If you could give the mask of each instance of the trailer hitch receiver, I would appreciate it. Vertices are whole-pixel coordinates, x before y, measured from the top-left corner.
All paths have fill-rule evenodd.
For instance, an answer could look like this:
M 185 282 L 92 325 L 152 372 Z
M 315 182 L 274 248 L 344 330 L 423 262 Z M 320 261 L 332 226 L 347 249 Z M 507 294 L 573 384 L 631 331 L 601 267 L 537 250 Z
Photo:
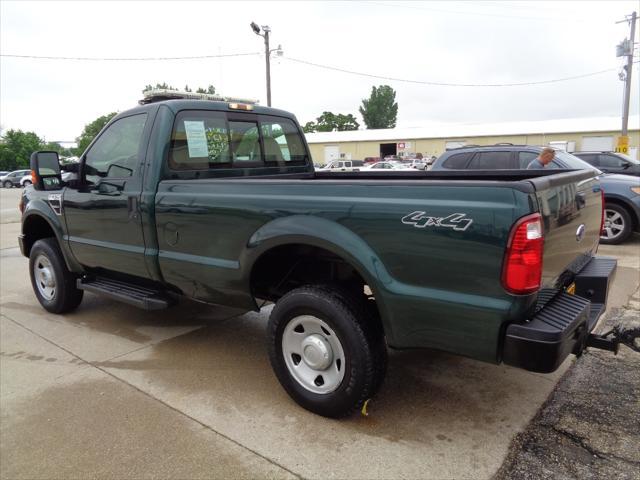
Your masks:
M 619 345 L 621 344 L 625 345 L 635 351 L 640 353 L 640 327 L 626 328 L 620 325 L 616 325 L 610 330 L 602 335 L 598 335 L 592 333 L 587 336 L 586 346 L 614 352 L 614 354 L 618 354 Z

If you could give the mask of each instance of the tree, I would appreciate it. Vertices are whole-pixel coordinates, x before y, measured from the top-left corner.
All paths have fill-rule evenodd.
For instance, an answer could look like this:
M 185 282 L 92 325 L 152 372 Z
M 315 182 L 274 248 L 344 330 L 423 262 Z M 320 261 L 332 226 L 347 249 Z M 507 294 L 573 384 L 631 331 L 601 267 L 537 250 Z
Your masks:
M 33 132 L 24 132 L 20 130 L 8 130 L 0 139 L 0 169 L 5 170 L 14 170 L 20 168 L 24 168 L 28 167 L 31 153 L 40 150 L 43 143 L 41 139 Z
M 215 94 L 216 92 L 216 90 L 214 86 L 213 85 L 209 85 L 207 88 L 207 89 L 200 87 L 196 90 L 196 93 L 209 94 Z
M 335 114 L 331 112 L 325 111 L 321 116 L 317 117 L 316 122 L 307 122 L 303 128 L 304 133 L 319 132 L 341 131 L 356 130 L 359 128 L 359 124 L 354 116 L 351 114 L 346 115 L 342 114 Z
M 158 83 L 157 82 L 155 86 L 149 84 L 145 86 L 143 90 L 142 91 L 143 94 L 150 90 L 157 89 L 161 89 L 172 90 L 177 91 L 178 89 L 174 87 L 167 84 L 167 83 L 163 82 L 162 84 Z
M 362 106 L 358 109 L 363 118 L 365 124 L 368 129 L 375 129 L 394 128 L 396 125 L 398 105 L 395 101 L 396 92 L 389 85 L 382 85 L 378 87 L 373 86 L 370 97 L 362 100 Z
M 76 138 L 77 145 L 76 152 L 77 155 L 81 155 L 96 136 L 102 129 L 118 112 L 113 112 L 100 117 L 85 126 L 80 136 Z
M 317 127 L 316 123 L 312 121 L 308 121 L 303 127 L 303 132 L 306 133 L 312 133 L 316 131 Z

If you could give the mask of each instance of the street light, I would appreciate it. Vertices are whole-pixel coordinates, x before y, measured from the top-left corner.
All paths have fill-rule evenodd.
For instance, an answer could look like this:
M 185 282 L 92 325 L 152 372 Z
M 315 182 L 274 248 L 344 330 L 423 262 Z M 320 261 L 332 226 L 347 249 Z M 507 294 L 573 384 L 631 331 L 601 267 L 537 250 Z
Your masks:
M 270 54 L 275 51 L 277 56 L 282 56 L 283 52 L 281 47 L 279 44 L 277 49 L 270 50 L 269 45 L 269 35 L 271 31 L 270 27 L 267 25 L 260 26 L 254 22 L 251 22 L 250 26 L 255 34 L 260 36 L 264 38 L 265 49 L 266 71 L 267 102 L 267 106 L 271 106 L 271 90 L 270 67 Z

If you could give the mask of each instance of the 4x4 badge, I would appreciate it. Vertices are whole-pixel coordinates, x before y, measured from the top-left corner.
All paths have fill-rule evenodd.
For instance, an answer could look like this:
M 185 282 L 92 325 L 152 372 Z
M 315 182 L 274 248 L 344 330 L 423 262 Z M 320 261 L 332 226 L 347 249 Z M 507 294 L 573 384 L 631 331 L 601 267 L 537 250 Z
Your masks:
M 415 211 L 405 216 L 401 220 L 403 224 L 412 225 L 417 228 L 434 227 L 438 227 L 451 228 L 456 231 L 464 231 L 473 223 L 473 219 L 467 218 L 465 213 L 454 213 L 445 217 L 437 217 L 429 216 L 423 211 Z

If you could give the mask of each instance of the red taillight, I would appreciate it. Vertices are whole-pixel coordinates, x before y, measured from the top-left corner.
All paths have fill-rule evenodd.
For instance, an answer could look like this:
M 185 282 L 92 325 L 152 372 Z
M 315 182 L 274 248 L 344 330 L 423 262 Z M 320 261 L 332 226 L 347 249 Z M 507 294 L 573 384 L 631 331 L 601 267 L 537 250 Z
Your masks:
M 514 225 L 511 230 L 504 259 L 502 275 L 502 283 L 504 288 L 511 293 L 518 294 L 526 294 L 534 292 L 540 288 L 542 272 L 543 248 L 544 241 L 541 218 L 540 214 L 536 213 L 521 218 Z

